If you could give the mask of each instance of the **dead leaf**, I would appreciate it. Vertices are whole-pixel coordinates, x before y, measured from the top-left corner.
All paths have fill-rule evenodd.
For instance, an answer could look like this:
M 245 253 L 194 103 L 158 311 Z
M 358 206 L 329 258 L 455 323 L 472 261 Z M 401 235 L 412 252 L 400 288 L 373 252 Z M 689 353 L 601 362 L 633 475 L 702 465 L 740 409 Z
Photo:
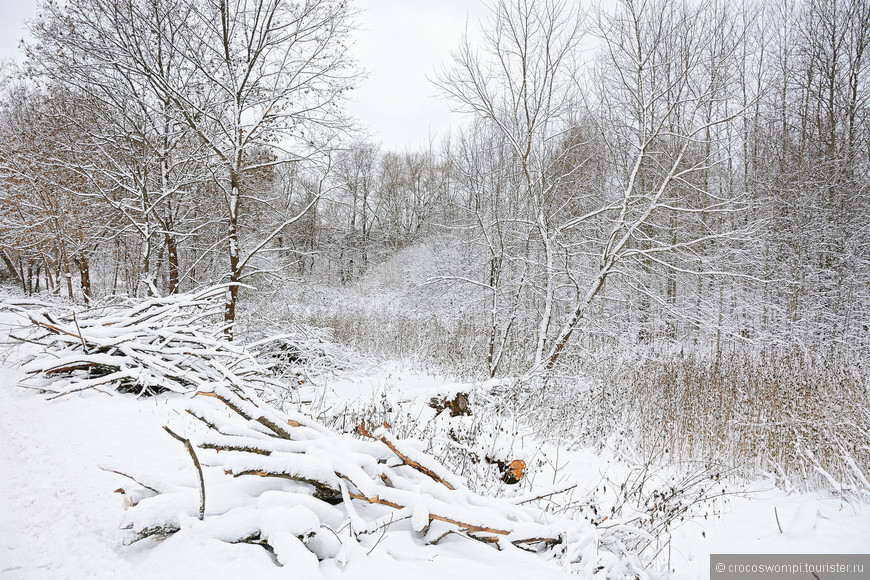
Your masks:
M 366 429 L 364 421 L 361 421 L 360 425 L 356 427 L 355 432 L 359 435 L 366 437 L 373 438 L 373 437 L 370 432 Z

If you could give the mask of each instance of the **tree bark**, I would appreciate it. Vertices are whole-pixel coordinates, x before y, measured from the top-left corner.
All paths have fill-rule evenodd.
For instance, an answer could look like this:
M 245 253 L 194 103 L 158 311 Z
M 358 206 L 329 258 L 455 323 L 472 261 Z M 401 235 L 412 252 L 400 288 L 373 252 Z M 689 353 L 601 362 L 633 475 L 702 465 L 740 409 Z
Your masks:
M 77 261 L 79 266 L 80 272 L 81 286 L 85 304 L 89 304 L 91 297 L 91 284 L 89 264 L 88 260 L 82 252 Z
M 227 339 L 232 341 L 236 312 L 236 306 L 238 298 L 238 283 L 241 277 L 240 264 L 240 251 L 238 221 L 238 213 L 240 190 L 240 180 L 238 172 L 233 168 L 230 172 L 230 187 L 228 219 L 229 223 L 228 244 L 229 244 L 228 253 L 230 264 L 229 286 L 226 292 L 224 317 L 226 326 L 224 330 Z
M 179 263 L 177 243 L 176 237 L 169 233 L 165 233 L 165 240 L 167 248 L 169 281 L 168 279 L 168 294 L 172 295 L 178 293 L 179 279 Z
M 0 250 L 0 257 L 2 259 L 8 270 L 18 282 L 18 283 L 22 285 L 22 288 L 26 290 L 23 280 L 16 268 L 14 264 L 9 257 L 5 250 Z

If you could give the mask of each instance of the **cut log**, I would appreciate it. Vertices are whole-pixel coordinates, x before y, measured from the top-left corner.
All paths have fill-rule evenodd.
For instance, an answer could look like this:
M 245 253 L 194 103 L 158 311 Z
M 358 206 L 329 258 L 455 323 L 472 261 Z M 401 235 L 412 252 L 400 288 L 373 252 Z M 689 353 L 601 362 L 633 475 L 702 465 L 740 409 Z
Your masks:
M 432 408 L 438 413 L 448 409 L 451 417 L 455 417 L 463 415 L 471 415 L 471 411 L 469 407 L 468 397 L 468 393 L 458 392 L 452 397 L 435 397 L 431 398 L 428 404 Z

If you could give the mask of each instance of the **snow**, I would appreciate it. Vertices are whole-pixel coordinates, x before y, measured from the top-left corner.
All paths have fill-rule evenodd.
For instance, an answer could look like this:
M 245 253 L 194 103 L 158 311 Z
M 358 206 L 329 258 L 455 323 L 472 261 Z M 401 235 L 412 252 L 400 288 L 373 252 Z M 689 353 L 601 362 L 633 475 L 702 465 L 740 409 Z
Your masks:
M 6 444 L 0 447 L 0 512 L 4 515 L 0 532 L 0 579 L 120 578 L 196 578 L 231 579 L 240 575 L 263 578 L 287 578 L 286 573 L 266 550 L 249 544 L 230 544 L 214 539 L 222 524 L 236 531 L 239 523 L 206 518 L 203 523 L 190 516 L 198 510 L 198 497 L 194 494 L 178 516 L 182 530 L 161 542 L 146 539 L 129 546 L 123 546 L 125 497 L 112 491 L 132 484 L 129 479 L 99 468 L 123 470 L 132 465 L 164 487 L 193 473 L 189 458 L 180 444 L 162 432 L 161 425 L 181 420 L 179 411 L 184 400 L 173 394 L 142 400 L 129 395 L 112 396 L 86 391 L 48 402 L 35 391 L 14 388 L 22 373 L 4 366 L 0 386 L 0 436 Z M 394 577 L 412 570 L 422 578 L 442 578 L 461 565 L 460 577 L 491 576 L 507 562 L 511 564 L 506 578 L 520 578 L 513 568 L 559 578 L 562 574 L 552 565 L 521 553 L 506 555 L 466 539 L 442 548 L 400 541 L 401 534 L 375 547 L 377 536 L 371 539 L 373 553 L 352 558 L 346 570 L 331 560 L 318 565 L 312 553 L 291 534 L 282 538 L 278 559 L 293 559 L 294 575 L 300 556 L 308 573 L 301 578 Z M 259 500 L 273 522 L 274 534 L 309 531 L 316 520 L 336 524 L 338 509 L 328 515 L 329 506 L 298 505 L 295 512 L 273 512 L 264 493 Z M 317 501 L 300 493 L 306 502 Z M 293 521 L 292 529 L 280 524 Z M 468 563 L 462 553 L 474 558 Z M 320 544 L 330 540 L 318 537 Z
M 555 558 L 514 549 L 499 550 L 448 532 L 456 528 L 429 518 L 430 511 L 469 523 L 494 524 L 475 512 L 494 506 L 483 497 L 471 510 L 458 510 L 448 501 L 465 490 L 452 491 L 420 475 L 419 484 L 438 490 L 429 502 L 418 502 L 408 490 L 394 489 L 395 502 L 413 501 L 402 511 L 355 501 L 351 514 L 310 496 L 303 482 L 253 476 L 227 477 L 206 465 L 214 451 L 199 449 L 206 480 L 206 519 L 198 521 L 198 478 L 185 447 L 162 431 L 163 424 L 188 434 L 194 443 L 222 442 L 222 436 L 197 430 L 200 424 L 186 410 L 215 414 L 201 399 L 172 393 L 147 398 L 82 391 L 49 401 L 38 391 L 16 387 L 25 374 L 11 363 L 35 347 L 24 345 L 0 358 L 0 512 L 0 579 L 125 578 L 287 578 L 286 563 L 294 577 L 320 579 L 419 577 L 423 579 L 538 578 L 575 578 Z M 706 520 L 702 514 L 674 530 L 670 543 L 663 546 L 659 561 L 676 578 L 707 578 L 710 553 L 870 553 L 870 505 L 855 499 L 834 498 L 823 493 L 789 493 L 763 480 L 729 489 L 726 499 L 716 502 Z M 455 393 L 460 387 L 439 379 L 390 368 L 332 379 L 324 405 L 335 406 L 382 396 L 392 402 L 424 406 L 433 394 Z M 576 488 L 554 496 L 554 502 L 608 494 L 596 490 L 605 473 L 615 480 L 624 467 L 605 452 L 563 448 L 559 460 L 561 481 L 549 481 L 542 471 L 535 489 L 514 490 L 515 505 L 541 495 Z M 323 427 L 299 413 L 300 432 L 309 434 L 305 443 L 324 449 L 323 458 L 305 460 L 346 495 L 346 482 L 335 477 L 333 468 L 346 470 L 351 480 L 366 480 L 377 465 L 352 464 L 350 457 L 384 448 L 380 442 L 331 437 Z M 602 553 L 598 545 L 619 523 L 601 525 L 591 536 L 581 519 L 575 531 L 568 530 L 567 562 L 585 556 L 573 571 L 590 578 L 596 558 L 617 559 Z M 122 527 L 166 524 L 153 498 L 130 509 L 126 503 L 151 495 L 126 477 L 108 470 L 119 471 L 163 493 L 179 531 L 162 541 L 147 538 L 126 546 L 130 532 Z M 519 534 L 527 525 L 542 526 L 505 507 L 499 522 Z M 257 545 L 231 542 L 243 531 L 260 532 L 276 547 L 273 555 Z M 336 536 L 350 515 L 359 534 L 359 544 L 342 544 Z M 226 464 L 243 470 L 246 460 L 241 453 L 219 452 Z M 428 461 L 421 449 L 410 449 L 407 440 L 391 435 L 415 460 Z M 241 496 L 256 499 L 256 510 L 238 509 Z M 13 313 L 0 312 L 0 329 L 16 320 Z M 279 442 L 286 452 L 301 450 L 301 442 Z M 268 416 L 279 417 L 252 403 L 247 409 Z M 393 467 L 380 465 L 384 472 L 413 469 L 393 463 Z M 284 499 L 295 492 L 299 499 L 290 507 Z M 275 469 L 294 469 L 276 458 Z M 524 453 L 533 453 L 535 446 L 527 443 Z M 328 557 L 320 563 L 312 552 Z M 389 530 L 378 528 L 394 520 Z
M 681 547 L 680 552 L 672 553 L 673 566 L 682 572 L 681 577 L 690 578 L 704 577 L 708 574 L 709 553 L 785 553 L 807 554 L 870 553 L 870 505 L 828 497 L 820 493 L 798 493 L 790 494 L 771 488 L 763 482 L 757 482 L 755 490 L 732 500 L 724 517 L 691 523 L 677 530 L 674 544 Z M 784 532 L 780 533 L 776 514 Z

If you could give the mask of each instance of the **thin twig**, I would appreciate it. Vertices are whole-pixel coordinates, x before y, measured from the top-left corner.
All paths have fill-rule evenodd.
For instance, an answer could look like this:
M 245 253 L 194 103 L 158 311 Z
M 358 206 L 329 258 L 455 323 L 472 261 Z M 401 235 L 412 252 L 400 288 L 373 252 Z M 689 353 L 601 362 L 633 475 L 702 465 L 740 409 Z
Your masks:
M 378 539 L 372 547 L 367 553 L 367 556 L 371 554 L 383 539 L 387 531 L 388 526 L 395 522 L 391 516 L 390 521 L 382 526 L 382 532 Z
M 139 481 L 133 477 L 125 473 L 116 470 L 100 467 L 101 470 L 123 476 L 131 480 L 137 484 L 157 494 L 161 494 L 158 490 Z
M 514 505 L 520 505 L 531 502 L 544 499 L 560 494 L 565 493 L 577 487 L 577 484 L 573 484 L 565 488 L 538 495 L 534 497 L 530 497 L 523 499 L 513 501 Z
M 85 342 L 84 338 L 83 338 L 81 330 L 79 326 L 75 312 L 71 313 L 78 334 L 78 338 L 80 339 L 83 349 L 86 354 L 90 354 Z
M 164 425 L 163 429 L 173 437 L 184 444 L 192 459 L 199 475 L 200 482 L 201 500 L 199 514 L 199 519 L 203 521 L 205 510 L 205 490 L 204 479 L 202 469 L 193 447 L 189 440 L 173 432 L 169 427 Z

